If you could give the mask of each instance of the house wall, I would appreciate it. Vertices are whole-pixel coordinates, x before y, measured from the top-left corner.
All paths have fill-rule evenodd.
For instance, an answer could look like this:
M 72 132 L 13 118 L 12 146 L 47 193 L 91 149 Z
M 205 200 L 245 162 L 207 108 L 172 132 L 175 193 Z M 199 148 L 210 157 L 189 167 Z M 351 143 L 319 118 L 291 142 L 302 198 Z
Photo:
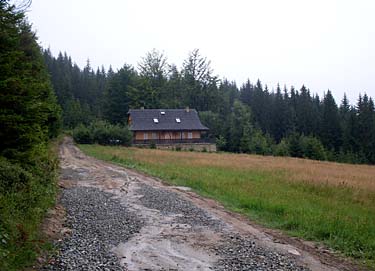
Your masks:
M 200 139 L 201 137 L 201 132 L 199 131 L 182 131 L 184 132 L 177 131 L 179 132 L 173 131 L 169 132 L 163 131 L 149 132 L 151 131 L 142 132 L 138 131 L 134 133 L 134 139 L 137 140 L 145 140 L 145 139 L 144 135 L 147 134 L 147 140 L 159 139 L 161 140 L 165 139 L 169 140 L 180 139 L 189 139 L 189 133 L 191 133 L 191 139 Z

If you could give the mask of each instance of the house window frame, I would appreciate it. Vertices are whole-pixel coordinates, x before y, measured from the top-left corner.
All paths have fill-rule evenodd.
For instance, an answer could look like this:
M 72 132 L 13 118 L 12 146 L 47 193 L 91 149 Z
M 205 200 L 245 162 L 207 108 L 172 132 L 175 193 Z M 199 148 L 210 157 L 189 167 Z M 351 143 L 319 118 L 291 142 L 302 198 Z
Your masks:
M 143 138 L 144 140 L 148 140 L 148 133 L 146 132 L 143 133 Z
M 187 138 L 189 139 L 193 139 L 193 132 L 188 132 Z

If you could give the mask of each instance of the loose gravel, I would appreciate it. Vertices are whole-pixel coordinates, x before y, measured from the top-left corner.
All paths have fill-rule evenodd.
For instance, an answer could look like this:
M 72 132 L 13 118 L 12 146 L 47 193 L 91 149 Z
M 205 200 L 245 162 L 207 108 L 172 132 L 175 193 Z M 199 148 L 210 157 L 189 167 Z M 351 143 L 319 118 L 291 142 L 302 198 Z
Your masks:
M 116 246 L 121 242 L 125 242 L 134 234 L 140 231 L 142 224 L 136 216 L 121 205 L 119 199 L 114 199 L 112 194 L 101 191 L 99 189 L 87 187 L 76 187 L 63 190 L 61 200 L 61 204 L 66 208 L 67 214 L 67 227 L 73 230 L 71 235 L 58 244 L 59 255 L 54 258 L 51 264 L 45 267 L 44 270 L 125 270 L 120 265 L 116 256 L 111 252 L 112 248 Z
M 193 229 L 197 227 L 207 227 L 212 230 L 219 231 L 223 229 L 224 223 L 214 217 L 204 210 L 198 207 L 191 202 L 186 200 L 182 198 L 176 193 L 167 190 L 155 188 L 149 185 L 144 184 L 140 184 L 137 193 L 144 195 L 140 199 L 141 204 L 145 207 L 158 210 L 164 215 L 176 215 L 175 222 L 177 223 L 190 225 Z
M 221 259 L 214 265 L 214 270 L 221 271 L 236 271 L 251 270 L 266 271 L 271 270 L 300 271 L 307 271 L 307 268 L 297 265 L 295 260 L 290 256 L 281 254 L 264 247 L 259 246 L 251 237 L 246 238 L 236 234 L 229 234 L 225 236 L 224 241 L 217 246 L 214 250 Z
M 178 223 L 191 225 L 193 230 L 197 227 L 207 227 L 211 230 L 222 233 L 223 239 L 212 251 L 221 259 L 215 265 L 213 270 L 222 271 L 267 270 L 303 271 L 308 270 L 304 267 L 296 265 L 295 261 L 291 256 L 281 254 L 261 246 L 255 242 L 252 237 L 242 237 L 238 234 L 232 234 L 227 225 L 211 216 L 208 212 L 196 206 L 189 201 L 183 199 L 176 193 L 162 189 L 157 188 L 144 184 L 140 184 L 140 188 L 136 192 L 144 196 L 140 198 L 141 204 L 148 208 L 157 209 L 163 214 L 167 215 L 174 214 L 180 214 L 183 216 L 177 216 L 175 220 Z

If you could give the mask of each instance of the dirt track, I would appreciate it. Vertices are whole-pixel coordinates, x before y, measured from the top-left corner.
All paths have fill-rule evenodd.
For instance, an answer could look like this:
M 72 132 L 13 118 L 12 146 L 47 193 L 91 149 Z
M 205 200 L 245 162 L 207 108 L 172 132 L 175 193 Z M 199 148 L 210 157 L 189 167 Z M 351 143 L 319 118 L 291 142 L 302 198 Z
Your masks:
M 57 244 L 60 253 L 42 270 L 359 270 L 355 266 L 334 256 L 327 250 L 317 248 L 314 244 L 287 237 L 276 231 L 266 229 L 252 224 L 242 216 L 227 211 L 215 201 L 199 196 L 187 188 L 168 186 L 154 178 L 88 157 L 75 147 L 70 139 L 66 138 L 60 148 L 61 170 L 60 185 L 62 189 L 61 205 L 66 209 L 67 217 L 62 229 L 64 237 Z

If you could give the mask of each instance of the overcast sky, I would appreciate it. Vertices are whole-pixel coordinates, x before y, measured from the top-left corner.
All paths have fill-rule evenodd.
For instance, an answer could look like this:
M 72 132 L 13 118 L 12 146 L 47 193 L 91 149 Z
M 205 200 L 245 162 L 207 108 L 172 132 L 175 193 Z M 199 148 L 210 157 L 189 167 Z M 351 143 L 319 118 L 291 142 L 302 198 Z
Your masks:
M 117 70 L 125 63 L 136 66 L 142 56 L 154 48 L 164 52 L 167 56 L 169 62 L 181 67 L 183 61 L 191 50 L 199 48 L 202 55 L 211 60 L 212 67 L 217 75 L 236 81 L 239 86 L 248 78 L 253 82 L 259 79 L 271 89 L 278 83 L 300 88 L 303 83 L 313 92 L 322 95 L 328 88 L 332 91 L 338 104 L 346 91 L 351 103 L 355 103 L 360 92 L 375 97 L 375 0 L 310 0 L 260 0 L 256 1 L 244 0 L 116 0 L 33 0 L 28 16 L 43 48 L 49 46 L 55 56 L 60 51 L 66 51 L 79 66 L 83 67 L 89 57 L 93 67 L 104 65 L 106 69 L 111 65 Z

